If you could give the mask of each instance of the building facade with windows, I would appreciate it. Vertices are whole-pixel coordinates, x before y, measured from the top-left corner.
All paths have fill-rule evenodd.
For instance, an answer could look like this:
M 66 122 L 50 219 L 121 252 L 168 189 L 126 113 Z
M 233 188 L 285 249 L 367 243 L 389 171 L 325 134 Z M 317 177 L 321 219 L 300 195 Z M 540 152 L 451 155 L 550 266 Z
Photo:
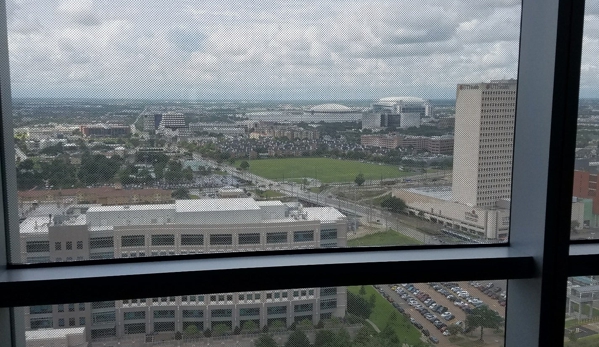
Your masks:
M 458 84 L 456 98 L 456 107 L 452 193 L 455 201 L 470 206 L 493 207 L 498 200 L 510 199 L 511 193 L 511 185 L 517 81 L 512 79 L 509 80 L 494 80 L 489 83 L 465 84 Z
M 44 216 L 32 217 L 23 221 L 22 228 L 31 232 L 22 233 L 22 256 L 24 262 L 62 262 L 66 261 L 212 253 L 345 247 L 348 223 L 346 217 L 334 208 L 326 207 L 305 208 L 294 204 L 286 205 L 279 201 L 259 202 L 249 198 L 226 199 L 178 200 L 173 204 L 109 206 L 92 206 L 83 214 L 61 217 Z M 71 304 L 32 306 L 25 310 L 26 330 L 72 327 L 87 327 L 88 341 L 116 338 L 139 334 L 147 334 L 168 340 L 177 331 L 182 332 L 188 329 L 204 331 L 222 323 L 232 331 L 236 327 L 243 328 L 247 320 L 260 328 L 278 321 L 282 327 L 307 319 L 315 324 L 321 319 L 344 316 L 346 307 L 345 287 L 330 287 L 201 295 L 195 295 Z

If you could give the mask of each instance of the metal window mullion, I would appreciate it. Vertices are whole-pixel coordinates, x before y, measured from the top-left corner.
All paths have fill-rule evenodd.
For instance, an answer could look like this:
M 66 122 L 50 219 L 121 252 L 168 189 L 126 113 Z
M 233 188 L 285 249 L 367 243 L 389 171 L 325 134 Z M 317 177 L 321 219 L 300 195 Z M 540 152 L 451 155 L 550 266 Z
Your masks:
M 533 256 L 537 266 L 534 278 L 510 280 L 508 284 L 508 298 L 506 328 L 506 347 L 559 345 L 563 340 L 569 236 L 575 133 L 576 129 L 582 36 L 582 24 L 584 17 L 584 1 L 554 0 L 541 1 L 523 0 L 518 94 L 514 151 L 510 243 L 514 249 Z

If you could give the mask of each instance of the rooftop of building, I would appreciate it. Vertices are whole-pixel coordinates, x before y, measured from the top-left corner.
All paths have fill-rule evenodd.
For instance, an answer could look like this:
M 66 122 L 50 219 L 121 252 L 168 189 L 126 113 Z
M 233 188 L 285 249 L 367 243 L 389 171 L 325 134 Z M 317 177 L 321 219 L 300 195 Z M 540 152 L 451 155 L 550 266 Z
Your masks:
M 176 212 L 202 212 L 227 211 L 260 210 L 260 207 L 254 199 L 250 198 L 232 198 L 230 199 L 203 199 L 181 200 L 177 200 L 175 203 L 175 208 Z
M 129 211 L 140 211 L 155 210 L 159 210 L 174 209 L 176 205 L 172 204 L 144 204 L 140 205 L 118 205 L 98 206 L 90 207 L 87 212 L 108 212 Z
M 38 340 L 57 339 L 63 339 L 70 335 L 81 334 L 85 334 L 85 327 L 76 327 L 72 328 L 48 329 L 42 329 L 27 331 L 25 331 L 25 337 L 26 341 Z
M 450 186 L 427 186 L 423 187 L 406 188 L 405 190 L 411 192 L 422 195 L 446 201 L 452 201 L 452 191 Z
M 307 207 L 302 209 L 303 212 L 306 213 L 306 220 L 318 220 L 322 222 L 334 222 L 340 219 L 346 218 L 346 216 L 336 209 L 332 207 Z

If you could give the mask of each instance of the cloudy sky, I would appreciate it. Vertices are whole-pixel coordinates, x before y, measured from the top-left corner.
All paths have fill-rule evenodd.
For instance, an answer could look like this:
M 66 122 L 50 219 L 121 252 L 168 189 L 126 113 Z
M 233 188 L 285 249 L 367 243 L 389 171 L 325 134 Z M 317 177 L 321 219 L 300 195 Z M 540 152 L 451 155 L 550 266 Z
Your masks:
M 520 0 L 424 0 L 420 1 L 338 0 L 231 0 L 223 1 L 209 0 L 7 0 L 11 73 L 13 97 L 62 97 L 216 99 L 366 99 L 398 95 L 410 95 L 428 98 L 454 98 L 457 83 L 516 77 L 520 12 Z M 597 63 L 589 57 L 583 64 L 583 83 L 595 84 Z M 599 40 L 588 37 L 589 48 L 599 47 Z M 589 20 L 599 30 L 599 22 L 589 10 Z

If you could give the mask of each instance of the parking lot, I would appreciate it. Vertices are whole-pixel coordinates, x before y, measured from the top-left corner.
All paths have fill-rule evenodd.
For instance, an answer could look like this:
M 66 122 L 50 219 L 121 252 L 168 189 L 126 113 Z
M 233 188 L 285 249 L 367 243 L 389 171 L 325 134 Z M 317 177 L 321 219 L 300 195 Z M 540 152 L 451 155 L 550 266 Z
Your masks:
M 379 286 L 381 293 L 401 311 L 408 315 L 413 325 L 423 332 L 423 341 L 435 343 L 430 337 L 431 336 L 438 340 L 437 345 L 442 346 L 454 346 L 449 340 L 449 325 L 457 325 L 464 330 L 467 313 L 476 306 L 485 305 L 498 312 L 500 316 L 505 317 L 505 307 L 499 304 L 498 300 L 503 300 L 501 295 L 505 290 L 505 281 L 480 282 L 472 282 L 399 284 Z M 491 329 L 485 329 L 485 336 L 486 342 L 502 345 L 504 336 L 495 336 Z

